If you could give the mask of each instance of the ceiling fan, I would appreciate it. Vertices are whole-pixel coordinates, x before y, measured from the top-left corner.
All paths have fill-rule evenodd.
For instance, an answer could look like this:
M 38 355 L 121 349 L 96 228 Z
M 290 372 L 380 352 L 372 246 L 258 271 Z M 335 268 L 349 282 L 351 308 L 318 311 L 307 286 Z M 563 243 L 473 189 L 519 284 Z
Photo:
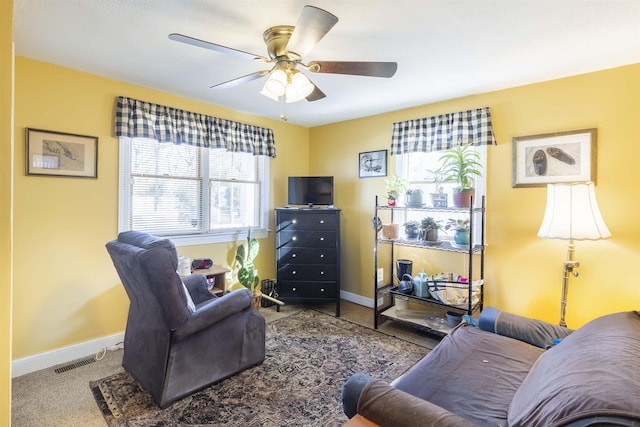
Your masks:
M 309 101 L 316 101 L 327 96 L 298 69 L 299 67 L 314 73 L 327 73 L 389 78 L 393 76 L 397 69 L 397 62 L 315 61 L 306 64 L 301 61 L 339 20 L 336 16 L 322 9 L 307 5 L 303 9 L 295 26 L 280 25 L 269 28 L 264 32 L 263 37 L 267 47 L 268 58 L 263 56 L 231 48 L 177 33 L 170 34 L 168 39 L 219 52 L 260 61 L 274 65 L 268 70 L 262 70 L 211 86 L 216 89 L 229 88 L 270 75 L 260 93 L 277 101 L 295 102 L 305 98 Z

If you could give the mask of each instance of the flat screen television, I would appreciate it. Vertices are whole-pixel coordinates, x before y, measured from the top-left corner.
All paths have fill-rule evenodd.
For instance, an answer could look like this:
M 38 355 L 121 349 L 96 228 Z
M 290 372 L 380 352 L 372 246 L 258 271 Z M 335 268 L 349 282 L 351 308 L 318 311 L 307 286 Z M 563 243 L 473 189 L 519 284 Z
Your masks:
M 333 180 L 333 176 L 294 176 L 288 178 L 288 205 L 307 205 L 311 207 L 314 205 L 333 205 L 334 191 Z

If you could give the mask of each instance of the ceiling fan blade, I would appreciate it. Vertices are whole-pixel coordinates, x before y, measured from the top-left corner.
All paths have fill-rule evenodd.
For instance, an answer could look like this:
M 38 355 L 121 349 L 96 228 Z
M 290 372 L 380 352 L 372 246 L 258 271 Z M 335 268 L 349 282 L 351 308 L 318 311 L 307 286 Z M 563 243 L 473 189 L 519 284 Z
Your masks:
M 393 76 L 397 69 L 397 62 L 362 62 L 340 61 L 314 61 L 308 64 L 307 68 L 310 72 L 355 75 L 377 77 L 383 77 L 388 78 Z
M 231 48 L 220 45 L 177 33 L 173 33 L 168 36 L 171 40 L 180 42 L 199 47 L 205 48 L 216 52 L 234 55 L 245 58 L 256 59 L 260 59 L 268 62 L 268 59 L 262 56 Z
M 270 73 L 270 70 L 262 70 L 253 73 L 230 80 L 222 83 L 211 86 L 210 88 L 221 89 L 226 89 L 235 87 L 241 84 L 249 82 L 260 78 Z
M 303 9 L 289 40 L 286 48 L 288 52 L 297 55 L 300 59 L 307 55 L 333 26 L 338 22 L 338 18 L 334 15 L 322 9 L 312 6 L 307 5 Z
M 326 96 L 318 87 L 314 82 L 314 89 L 306 98 L 307 101 L 311 102 L 319 100 L 325 98 Z

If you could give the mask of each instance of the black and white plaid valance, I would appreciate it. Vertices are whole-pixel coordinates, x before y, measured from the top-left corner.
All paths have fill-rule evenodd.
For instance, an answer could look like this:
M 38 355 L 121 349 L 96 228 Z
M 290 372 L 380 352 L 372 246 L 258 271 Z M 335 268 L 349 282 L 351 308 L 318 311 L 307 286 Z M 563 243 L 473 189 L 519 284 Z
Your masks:
M 276 154 L 273 130 L 160 105 L 124 97 L 118 97 L 117 102 L 115 120 L 115 135 L 128 137 L 151 138 L 161 142 L 171 142 L 177 144 L 185 144 L 211 148 L 224 148 L 229 151 L 251 153 L 255 155 L 264 155 L 275 158 Z
M 394 123 L 392 132 L 391 155 L 418 152 L 429 152 L 449 149 L 459 143 L 478 145 L 495 145 L 496 141 L 493 133 L 489 108 L 485 107 L 477 109 Z

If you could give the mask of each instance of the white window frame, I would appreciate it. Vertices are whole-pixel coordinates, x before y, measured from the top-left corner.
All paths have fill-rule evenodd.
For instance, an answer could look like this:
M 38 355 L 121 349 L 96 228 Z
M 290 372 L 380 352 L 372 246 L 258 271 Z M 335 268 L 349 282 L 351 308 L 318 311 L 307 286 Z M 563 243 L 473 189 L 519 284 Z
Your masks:
M 480 201 L 482 196 L 486 196 L 487 145 L 480 145 L 475 147 L 480 156 L 479 162 L 482 164 L 482 176 L 475 179 L 474 184 L 475 192 L 474 205 L 475 209 L 481 207 Z M 406 171 L 408 167 L 407 160 L 413 153 L 406 154 L 396 155 L 396 174 L 406 180 Z M 480 224 L 474 227 L 474 231 L 473 242 L 481 242 L 481 231 Z M 452 190 L 455 185 L 454 183 L 449 183 L 444 185 L 449 187 L 448 195 L 449 207 L 453 208 Z M 443 240 L 453 240 L 453 233 L 441 233 L 439 237 Z M 427 174 L 426 169 L 437 169 L 437 165 L 434 161 L 434 165 L 425 165 L 425 177 Z M 426 180 L 420 182 L 431 186 L 434 184 Z M 403 199 L 402 204 L 405 204 Z M 477 220 L 478 216 L 474 218 Z M 437 151 L 433 153 L 439 153 Z M 485 242 L 486 244 L 486 235 Z
M 119 137 L 119 176 L 118 219 L 118 232 L 130 231 L 131 195 L 130 191 L 131 185 L 131 138 L 125 137 Z M 246 239 L 248 230 L 246 226 L 245 227 L 227 228 L 223 230 L 210 229 L 205 233 L 186 235 L 174 235 L 162 236 L 169 239 L 177 246 L 185 246 L 215 243 L 235 242 Z M 269 200 L 270 188 L 269 158 L 265 156 L 258 156 L 260 192 L 256 195 L 258 212 L 259 226 L 251 228 L 251 236 L 259 239 L 268 237 Z M 202 157 L 201 162 L 202 182 L 203 188 L 209 188 L 209 177 L 208 171 L 210 150 L 206 148 L 200 148 Z M 205 197 L 200 201 L 203 205 L 203 218 L 209 218 L 209 191 L 204 191 Z

